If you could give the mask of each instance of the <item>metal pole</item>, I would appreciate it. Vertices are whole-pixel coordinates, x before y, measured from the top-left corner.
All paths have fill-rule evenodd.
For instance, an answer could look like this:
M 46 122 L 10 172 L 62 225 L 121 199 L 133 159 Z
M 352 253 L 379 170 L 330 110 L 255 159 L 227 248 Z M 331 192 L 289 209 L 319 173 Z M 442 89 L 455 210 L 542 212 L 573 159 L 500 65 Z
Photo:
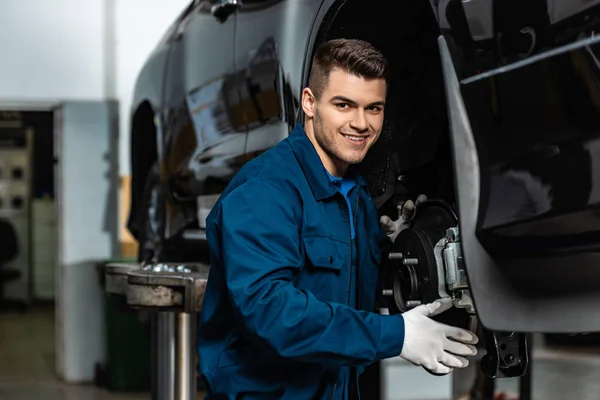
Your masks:
M 159 348 L 157 344 L 158 342 L 158 313 L 152 312 L 150 317 L 151 325 L 151 347 L 150 351 L 151 361 L 151 400 L 159 400 L 158 387 L 158 350 Z
M 176 346 L 176 316 L 174 312 L 158 312 L 157 319 L 156 363 L 157 375 L 156 394 L 158 400 L 175 400 L 175 368 Z
M 194 361 L 195 347 L 194 345 L 196 342 L 194 334 L 195 330 L 195 314 L 180 312 L 177 315 L 177 353 L 175 382 L 176 384 L 176 400 L 191 400 L 197 398 L 196 379 Z

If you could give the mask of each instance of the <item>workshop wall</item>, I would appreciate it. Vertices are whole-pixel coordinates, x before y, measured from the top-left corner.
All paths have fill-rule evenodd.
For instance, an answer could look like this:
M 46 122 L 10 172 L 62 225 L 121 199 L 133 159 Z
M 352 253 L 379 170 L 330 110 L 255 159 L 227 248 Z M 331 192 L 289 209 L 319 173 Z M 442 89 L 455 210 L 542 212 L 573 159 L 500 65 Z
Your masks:
M 0 103 L 55 102 L 66 100 L 118 100 L 120 112 L 120 175 L 129 175 L 129 111 L 132 94 L 137 74 L 150 52 L 169 25 L 191 0 L 27 0 L 4 0 L 0 21 L 0 46 L 2 50 L 0 66 Z
M 105 0 L 88 0 L 84 1 L 72 0 L 5 0 L 0 15 L 0 47 L 2 51 L 0 66 L 0 101 L 54 101 L 64 99 L 80 100 L 97 100 L 105 97 L 105 51 L 104 47 L 106 16 Z
M 0 18 L 0 47 L 2 51 L 0 66 L 0 102 L 8 104 L 20 104 L 26 108 L 28 103 L 51 103 L 81 100 L 89 101 L 116 100 L 119 104 L 119 172 L 122 177 L 122 203 L 119 208 L 119 220 L 123 226 L 120 235 L 131 249 L 126 254 L 135 254 L 134 242 L 124 227 L 129 201 L 130 148 L 129 144 L 130 110 L 135 82 L 139 71 L 154 47 L 167 28 L 183 10 L 191 0 L 64 0 L 5 0 Z

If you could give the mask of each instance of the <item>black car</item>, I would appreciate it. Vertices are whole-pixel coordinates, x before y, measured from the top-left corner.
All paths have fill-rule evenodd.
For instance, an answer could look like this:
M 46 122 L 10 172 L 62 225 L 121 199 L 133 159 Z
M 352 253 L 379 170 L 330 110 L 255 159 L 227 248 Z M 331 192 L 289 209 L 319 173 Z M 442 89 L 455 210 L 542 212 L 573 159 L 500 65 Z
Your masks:
M 519 365 L 506 352 L 516 332 L 566 333 L 600 330 L 600 127 L 600 36 L 600 1 L 565 0 L 243 0 L 194 0 L 168 30 L 139 74 L 134 97 L 131 138 L 132 204 L 128 227 L 140 243 L 140 261 L 191 261 L 207 256 L 201 252 L 206 216 L 221 192 L 244 163 L 281 141 L 303 117 L 299 99 L 307 80 L 313 51 L 320 42 L 337 37 L 365 39 L 387 55 L 392 71 L 382 136 L 359 168 L 368 181 L 373 198 L 383 214 L 396 214 L 398 203 L 423 193 L 430 199 L 418 214 L 412 228 L 399 236 L 386 263 L 386 277 L 381 293 L 393 313 L 442 296 L 452 296 L 461 315 L 451 317 L 463 325 L 477 319 L 490 331 L 497 350 L 495 365 L 505 369 Z

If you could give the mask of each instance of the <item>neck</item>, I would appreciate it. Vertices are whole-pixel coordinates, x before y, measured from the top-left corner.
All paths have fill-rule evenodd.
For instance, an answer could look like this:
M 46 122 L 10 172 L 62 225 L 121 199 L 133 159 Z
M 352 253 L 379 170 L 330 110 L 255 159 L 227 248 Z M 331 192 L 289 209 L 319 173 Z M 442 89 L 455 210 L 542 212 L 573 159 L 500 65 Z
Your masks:
M 304 124 L 304 129 L 309 139 L 317 152 L 322 163 L 325 168 L 332 176 L 337 177 L 343 177 L 348 169 L 348 164 L 334 157 L 329 155 L 319 144 L 316 139 L 314 131 L 314 124 L 312 118 L 306 118 Z

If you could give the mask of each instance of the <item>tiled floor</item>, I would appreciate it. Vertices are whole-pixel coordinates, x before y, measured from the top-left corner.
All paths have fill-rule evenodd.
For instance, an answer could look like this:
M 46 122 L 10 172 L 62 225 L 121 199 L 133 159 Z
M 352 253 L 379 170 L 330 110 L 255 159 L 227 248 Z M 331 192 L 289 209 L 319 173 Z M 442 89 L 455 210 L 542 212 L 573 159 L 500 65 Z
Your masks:
M 150 394 L 115 394 L 90 386 L 77 386 L 62 384 L 55 377 L 54 330 L 54 322 L 52 309 L 33 310 L 23 315 L 0 312 L 0 400 L 150 400 Z M 600 400 L 600 350 L 547 349 L 538 341 L 533 357 L 533 400 Z M 496 385 L 500 388 L 515 392 L 519 389 L 517 380 L 499 380 Z M 415 381 L 405 384 L 416 385 L 420 383 Z M 402 381 L 402 377 L 398 376 L 398 381 Z

